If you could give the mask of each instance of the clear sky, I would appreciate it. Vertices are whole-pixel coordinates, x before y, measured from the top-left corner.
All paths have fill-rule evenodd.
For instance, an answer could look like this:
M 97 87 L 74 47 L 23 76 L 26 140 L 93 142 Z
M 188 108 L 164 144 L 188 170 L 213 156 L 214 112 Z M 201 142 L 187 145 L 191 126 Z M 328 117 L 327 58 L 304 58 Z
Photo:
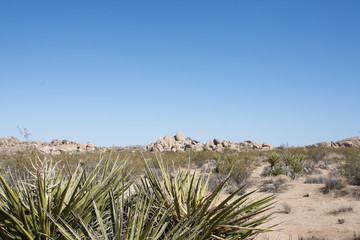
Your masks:
M 282 144 L 300 146 L 328 140 L 334 141 L 360 134 L 360 0 L 306 0 L 300 1 L 278 0 L 172 1 L 149 0 L 125 1 L 79 1 L 0 1 L 0 137 L 11 136 L 22 138 L 16 126 L 25 127 L 32 133 L 31 140 L 67 139 L 80 142 L 92 141 L 98 146 L 148 144 L 160 137 L 182 131 L 185 136 L 204 142 L 208 139 L 219 138 L 237 142 L 248 140 L 271 143 L 275 146 Z

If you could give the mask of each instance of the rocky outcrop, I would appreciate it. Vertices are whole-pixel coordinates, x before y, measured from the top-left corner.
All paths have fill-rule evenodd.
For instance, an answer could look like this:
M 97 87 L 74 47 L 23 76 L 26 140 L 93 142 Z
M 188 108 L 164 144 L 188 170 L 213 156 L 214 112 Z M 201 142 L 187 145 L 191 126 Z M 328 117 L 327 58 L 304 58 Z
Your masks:
M 14 137 L 4 137 L 0 139 L 0 153 L 5 154 L 10 154 L 15 153 L 20 151 L 24 151 L 36 149 L 41 153 L 44 154 L 57 155 L 63 152 L 83 152 L 94 151 L 95 147 L 92 142 L 82 143 L 78 143 L 67 140 L 56 140 L 58 139 L 53 140 L 49 143 L 40 141 L 28 142 L 23 142 L 18 139 Z
M 339 147 L 345 147 L 360 146 L 360 136 L 355 137 L 349 138 L 339 141 L 336 142 Z
M 255 142 L 249 140 L 244 142 L 238 143 L 234 143 L 229 141 L 223 140 L 216 138 L 213 141 L 209 140 L 204 144 L 196 140 L 189 138 L 184 137 L 183 133 L 179 132 L 173 137 L 167 136 L 160 138 L 156 141 L 145 147 L 145 151 L 158 152 L 167 152 L 171 151 L 176 152 L 183 152 L 187 150 L 191 150 L 197 152 L 205 150 L 221 152 L 227 149 L 232 150 L 236 150 L 240 151 L 248 149 L 273 150 L 272 144 Z
M 360 146 L 360 136 L 356 136 L 358 137 L 354 137 L 345 139 L 335 142 L 330 141 L 324 142 L 322 142 L 316 143 L 305 147 L 325 147 L 329 148 L 331 147 L 335 148 L 340 147 L 347 147 Z

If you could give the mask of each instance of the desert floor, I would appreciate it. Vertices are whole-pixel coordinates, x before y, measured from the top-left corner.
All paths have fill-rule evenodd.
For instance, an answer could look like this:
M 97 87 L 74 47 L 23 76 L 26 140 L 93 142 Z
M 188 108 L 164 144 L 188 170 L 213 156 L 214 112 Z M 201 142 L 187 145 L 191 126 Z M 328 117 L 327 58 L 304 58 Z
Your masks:
M 282 185 L 277 194 L 277 200 L 272 211 L 275 212 L 271 221 L 267 223 L 268 226 L 281 223 L 275 227 L 275 231 L 259 235 L 258 239 L 285 239 L 358 239 L 360 235 L 360 206 L 359 187 L 348 185 L 340 191 L 333 191 L 325 194 L 321 191 L 325 184 L 305 184 L 304 181 L 308 176 L 302 176 L 294 180 L 286 177 L 286 182 Z M 250 178 L 251 186 L 249 190 L 263 187 L 265 182 L 271 180 L 269 177 L 263 178 L 261 174 L 265 166 L 259 166 L 252 174 Z M 317 177 L 321 176 L 325 177 L 329 174 L 330 170 L 320 170 L 318 174 L 310 177 Z M 339 208 L 350 208 L 353 210 L 347 212 L 335 213 Z M 258 195 L 270 193 L 264 193 L 257 193 Z

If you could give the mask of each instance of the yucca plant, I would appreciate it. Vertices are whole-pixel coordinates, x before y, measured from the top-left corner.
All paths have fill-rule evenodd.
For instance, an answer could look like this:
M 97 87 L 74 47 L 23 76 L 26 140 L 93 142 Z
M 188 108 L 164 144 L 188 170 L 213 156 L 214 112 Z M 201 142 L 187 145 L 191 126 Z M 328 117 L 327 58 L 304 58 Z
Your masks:
M 306 159 L 304 155 L 298 154 L 286 154 L 283 158 L 283 160 L 285 164 L 285 174 L 293 179 L 295 179 L 299 173 L 300 173 L 304 170 L 305 166 Z
M 126 160 L 114 165 L 110 172 L 108 169 L 108 161 L 105 162 L 103 168 L 101 168 L 102 162 L 101 160 L 94 170 L 88 175 L 78 167 L 69 178 L 65 177 L 60 169 L 56 175 L 53 174 L 55 170 L 47 159 L 43 159 L 43 164 L 44 168 L 37 171 L 35 177 L 30 177 L 25 180 L 13 177 L 10 184 L 0 175 L 0 239 L 45 239 L 49 238 L 58 239 L 64 239 L 55 223 L 60 219 L 68 225 L 76 229 L 79 225 L 76 215 L 85 221 L 89 222 L 96 217 L 94 213 L 94 202 L 101 209 L 105 209 L 109 204 L 107 196 L 111 190 L 114 195 L 119 195 L 129 187 L 129 184 L 122 184 L 125 179 L 122 173 Z
M 289 176 L 293 179 L 295 179 L 297 176 L 299 174 L 304 170 L 305 164 L 306 159 L 305 159 L 304 155 L 297 155 L 294 161 L 292 162 L 291 167 L 291 176 Z
M 50 164 L 44 164 L 45 168 L 27 181 L 14 179 L 9 183 L 0 175 L 0 239 L 117 239 L 169 239 L 173 240 L 192 239 L 245 239 L 253 237 L 262 232 L 270 231 L 272 227 L 266 228 L 259 227 L 270 218 L 264 212 L 270 208 L 274 199 L 273 195 L 249 201 L 254 191 L 240 196 L 236 196 L 240 189 L 220 202 L 219 197 L 224 186 L 229 177 L 211 192 L 206 191 L 210 176 L 204 178 L 188 170 L 171 172 L 161 159 L 157 159 L 160 170 L 159 176 L 145 159 L 145 176 L 136 181 L 134 188 L 130 188 L 131 181 L 126 184 L 122 170 L 126 164 L 126 160 L 115 163 L 112 169 L 108 171 L 108 161 L 101 169 L 102 161 L 97 165 L 94 171 L 88 174 L 79 168 L 68 178 Z
M 272 168 L 280 163 L 280 158 L 279 154 L 275 152 L 270 152 L 272 153 L 268 156 L 267 160 L 269 163 L 271 167 Z
M 353 147 L 345 150 L 343 150 L 344 160 L 341 162 L 340 167 L 341 172 L 342 172 L 349 182 L 351 184 L 355 185 L 360 186 L 360 148 L 358 147 Z
M 283 162 L 284 162 L 286 166 L 290 167 L 292 165 L 296 158 L 296 155 L 292 154 L 287 154 L 283 156 Z
M 165 204 L 166 209 L 173 209 L 171 216 L 176 227 L 166 232 L 169 239 L 245 239 L 263 232 L 271 230 L 268 228 L 260 228 L 258 227 L 269 219 L 269 215 L 258 216 L 270 208 L 274 199 L 273 195 L 249 201 L 249 198 L 255 191 L 239 196 L 236 194 L 243 189 L 239 189 L 223 200 L 219 202 L 219 197 L 230 175 L 211 192 L 207 192 L 207 186 L 210 176 L 206 178 L 198 177 L 195 173 L 191 173 L 190 168 L 171 174 L 168 167 L 166 167 L 161 158 L 158 158 L 158 162 L 161 172 L 160 176 L 156 175 L 148 163 L 145 163 L 146 169 L 146 178 L 136 185 L 139 194 L 145 194 L 150 197 L 155 197 L 154 205 Z M 182 225 L 186 225 L 185 229 Z
M 285 171 L 282 166 L 278 165 L 276 165 L 271 168 L 271 173 L 273 176 L 284 175 L 285 175 Z
M 101 211 L 95 202 L 93 202 L 94 213 L 96 217 L 91 222 L 87 222 L 78 215 L 76 215 L 80 228 L 74 228 L 61 219 L 57 221 L 50 216 L 51 220 L 58 228 L 62 236 L 69 240 L 91 239 L 95 240 L 106 239 L 123 240 L 162 239 L 165 231 L 169 224 L 169 217 L 172 210 L 164 208 L 164 205 L 155 208 L 150 199 L 146 195 L 131 194 L 127 196 L 123 193 L 119 196 L 115 196 L 112 191 L 108 194 L 110 201 L 109 208 Z

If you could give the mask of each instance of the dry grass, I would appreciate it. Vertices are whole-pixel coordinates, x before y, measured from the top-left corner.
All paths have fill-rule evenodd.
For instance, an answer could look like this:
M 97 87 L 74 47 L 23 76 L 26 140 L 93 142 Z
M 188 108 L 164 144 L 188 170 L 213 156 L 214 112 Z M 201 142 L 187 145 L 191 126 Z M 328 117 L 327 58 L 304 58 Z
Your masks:
M 326 240 L 324 238 L 320 238 L 315 236 L 307 237 L 300 236 L 298 239 L 299 240 Z
M 319 176 L 321 177 L 307 177 L 304 182 L 306 184 L 323 184 L 324 182 L 323 177 Z
M 353 212 L 353 207 L 349 206 L 343 206 L 335 210 L 332 210 L 329 214 L 333 215 L 337 215 L 350 212 Z

